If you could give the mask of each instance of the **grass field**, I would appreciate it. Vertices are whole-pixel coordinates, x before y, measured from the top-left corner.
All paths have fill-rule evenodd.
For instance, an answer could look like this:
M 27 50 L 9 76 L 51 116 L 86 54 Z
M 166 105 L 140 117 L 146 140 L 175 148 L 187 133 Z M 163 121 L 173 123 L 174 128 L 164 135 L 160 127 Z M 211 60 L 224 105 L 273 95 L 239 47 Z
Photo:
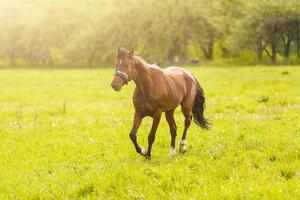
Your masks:
M 134 111 L 131 98 L 134 87 L 133 82 L 118 94 L 109 87 L 114 69 L 77 70 L 0 70 L 0 199 L 230 199 L 299 199 L 300 195 L 300 67 L 244 67 L 240 68 L 188 67 L 204 87 L 207 100 L 206 116 L 214 123 L 210 131 L 203 131 L 193 123 L 187 135 L 187 153 L 183 155 L 178 154 L 173 158 L 167 157 L 170 141 L 170 135 L 166 120 L 162 119 L 152 151 L 152 158 L 149 162 L 136 153 L 128 136 L 131 126 Z M 143 122 L 138 134 L 139 143 L 145 147 L 147 142 L 147 137 L 151 124 L 151 118 L 146 118 Z M 183 129 L 183 117 L 177 108 L 176 119 L 178 127 L 177 148 Z

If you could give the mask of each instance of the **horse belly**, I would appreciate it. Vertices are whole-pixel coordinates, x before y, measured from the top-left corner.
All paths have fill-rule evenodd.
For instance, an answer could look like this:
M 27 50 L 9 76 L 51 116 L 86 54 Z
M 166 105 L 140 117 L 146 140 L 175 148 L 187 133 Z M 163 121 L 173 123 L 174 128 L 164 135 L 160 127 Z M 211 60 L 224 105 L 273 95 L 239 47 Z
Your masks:
M 169 93 L 166 97 L 161 99 L 160 102 L 160 107 L 162 111 L 167 111 L 175 109 L 182 101 L 183 97 L 180 92 L 176 93 L 178 92 L 171 92 L 173 93 Z

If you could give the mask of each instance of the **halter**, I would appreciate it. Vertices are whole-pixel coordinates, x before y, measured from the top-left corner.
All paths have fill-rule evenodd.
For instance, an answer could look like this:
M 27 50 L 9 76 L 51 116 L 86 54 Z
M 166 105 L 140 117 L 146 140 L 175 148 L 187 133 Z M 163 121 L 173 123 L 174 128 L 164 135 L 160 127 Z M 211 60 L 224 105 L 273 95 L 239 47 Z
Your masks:
M 127 83 L 128 85 L 129 79 L 128 75 L 124 72 L 118 70 L 115 72 L 115 76 L 118 76 L 122 78 L 126 81 L 126 85 Z
M 126 81 L 126 83 L 127 85 L 129 81 L 129 77 L 126 73 L 119 70 L 118 69 L 115 73 L 115 76 L 118 76 L 122 78 Z M 132 58 L 132 62 L 134 66 L 135 64 L 135 62 Z

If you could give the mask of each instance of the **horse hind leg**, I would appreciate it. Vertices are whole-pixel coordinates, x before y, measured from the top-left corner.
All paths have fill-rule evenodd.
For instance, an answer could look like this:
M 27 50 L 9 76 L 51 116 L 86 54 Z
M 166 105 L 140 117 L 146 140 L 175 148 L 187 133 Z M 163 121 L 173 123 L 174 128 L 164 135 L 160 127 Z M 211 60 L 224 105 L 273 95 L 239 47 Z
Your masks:
M 181 154 L 182 152 L 182 154 L 186 152 L 186 135 L 191 123 L 192 119 L 192 107 L 190 106 L 186 106 L 182 105 L 182 112 L 185 118 L 184 130 L 182 136 L 180 143 L 180 148 L 179 150 Z
M 169 156 L 171 157 L 175 156 L 175 142 L 177 133 L 175 132 L 177 132 L 177 128 L 174 118 L 174 111 L 176 110 L 170 110 L 172 111 L 167 111 L 165 114 L 166 119 L 169 125 L 171 137 L 171 143 L 170 147 Z

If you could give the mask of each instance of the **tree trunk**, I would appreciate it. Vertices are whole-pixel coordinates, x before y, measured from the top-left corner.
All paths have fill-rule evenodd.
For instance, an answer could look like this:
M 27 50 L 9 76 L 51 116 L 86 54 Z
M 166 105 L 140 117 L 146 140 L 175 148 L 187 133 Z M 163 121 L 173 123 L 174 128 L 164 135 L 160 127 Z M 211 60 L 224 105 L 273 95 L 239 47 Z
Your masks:
M 277 46 L 276 43 L 272 43 L 271 46 L 271 54 L 268 49 L 269 48 L 266 48 L 264 49 L 266 53 L 271 60 L 272 64 L 276 64 L 277 60 L 277 56 L 276 47 Z
M 175 58 L 176 57 L 174 52 L 172 51 L 174 50 L 169 50 L 168 54 L 167 55 L 167 62 L 172 63 L 174 62 Z
M 263 57 L 263 51 L 261 49 L 257 49 L 257 54 L 256 52 L 258 60 L 261 61 Z
M 263 56 L 263 54 L 264 48 L 261 40 L 260 39 L 257 43 L 256 53 L 258 60 L 262 60 Z
M 277 56 L 276 47 L 275 45 L 272 45 L 272 51 L 271 58 L 272 64 L 276 64 L 277 60 Z
M 213 49 L 214 43 L 212 39 L 204 46 L 204 45 L 200 43 L 200 46 L 203 52 L 206 59 L 209 60 L 213 60 Z
M 285 60 L 288 60 L 290 51 L 290 47 L 293 37 L 294 31 L 296 30 L 289 30 L 289 32 L 286 32 L 288 33 L 282 35 L 283 51 L 283 55 Z
M 297 27 L 296 34 L 296 38 L 297 52 L 297 57 L 300 58 L 300 35 L 299 37 L 300 31 L 300 22 L 298 22 Z
M 290 41 L 289 41 L 285 44 L 284 45 L 284 52 L 283 53 L 284 59 L 288 60 L 289 56 L 290 48 Z
M 213 45 L 214 45 L 213 41 L 210 41 L 207 47 L 207 57 L 205 57 L 209 60 L 213 60 Z

